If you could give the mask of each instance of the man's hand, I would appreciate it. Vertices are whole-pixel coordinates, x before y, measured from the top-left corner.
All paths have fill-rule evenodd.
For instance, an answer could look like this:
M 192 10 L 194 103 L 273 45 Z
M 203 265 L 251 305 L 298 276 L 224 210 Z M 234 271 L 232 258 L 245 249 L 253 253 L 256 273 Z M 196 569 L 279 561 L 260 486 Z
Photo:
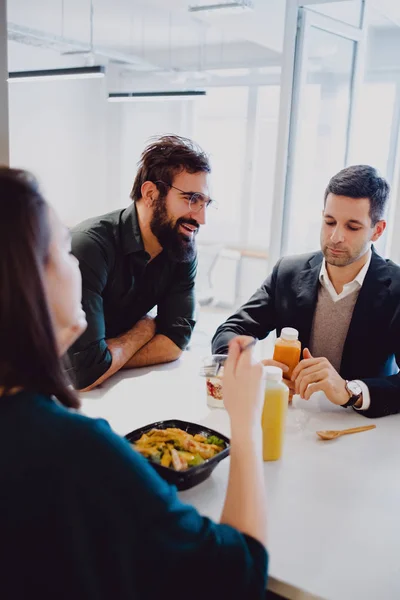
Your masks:
M 80 390 L 82 392 L 90 391 L 102 383 L 126 365 L 132 358 L 136 354 L 154 338 L 156 330 L 156 324 L 154 319 L 145 315 L 128 331 L 115 338 L 110 338 L 106 340 L 107 345 L 112 357 L 111 365 L 107 371 L 93 383 L 85 388 Z
M 147 336 L 149 342 L 156 334 L 156 322 L 154 318 L 146 314 L 136 323 L 135 328 L 135 333 L 141 333 Z
M 303 360 L 298 364 L 294 370 L 291 378 L 295 385 L 295 393 L 300 394 L 301 398 L 308 400 L 313 393 L 317 391 L 323 391 L 327 397 L 333 404 L 342 405 L 346 403 L 350 398 L 345 386 L 346 382 L 338 373 L 325 357 L 314 358 L 306 347 L 303 352 Z
M 276 366 L 282 369 L 283 373 L 283 381 L 289 389 L 289 404 L 291 404 L 293 396 L 295 392 L 295 386 L 294 382 L 289 379 L 285 378 L 285 373 L 289 370 L 288 366 L 272 359 L 264 359 L 261 361 L 264 366 Z

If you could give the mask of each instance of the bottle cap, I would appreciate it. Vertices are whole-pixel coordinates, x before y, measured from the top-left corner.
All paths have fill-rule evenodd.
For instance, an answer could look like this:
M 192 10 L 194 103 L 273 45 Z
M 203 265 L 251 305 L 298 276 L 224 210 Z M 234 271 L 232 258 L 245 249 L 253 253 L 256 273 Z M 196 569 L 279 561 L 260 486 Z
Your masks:
M 299 333 L 297 329 L 289 327 L 283 327 L 281 331 L 280 337 L 285 340 L 289 341 L 293 341 L 298 339 L 298 337 Z
M 280 367 L 272 366 L 265 366 L 264 369 L 264 379 L 266 379 L 266 381 L 278 382 L 278 383 L 282 381 L 283 373 L 282 374 L 282 369 Z

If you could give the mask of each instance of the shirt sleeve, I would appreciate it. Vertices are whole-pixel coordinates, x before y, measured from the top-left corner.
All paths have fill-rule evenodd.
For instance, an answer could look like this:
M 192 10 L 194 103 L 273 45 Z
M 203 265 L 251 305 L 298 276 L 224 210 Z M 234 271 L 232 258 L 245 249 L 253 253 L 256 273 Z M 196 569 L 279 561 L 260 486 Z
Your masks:
M 358 408 L 354 406 L 353 408 L 358 411 L 362 411 L 368 409 L 370 405 L 370 395 L 368 387 L 364 382 L 359 380 L 355 380 L 360 386 L 362 390 L 362 403 L 361 407 Z
M 112 357 L 105 340 L 105 325 L 102 293 L 107 282 L 108 266 L 108 258 L 104 249 L 98 241 L 85 232 L 73 232 L 72 237 L 72 251 L 78 260 L 82 277 L 82 307 L 86 314 L 87 329 L 68 351 L 68 361 L 67 370 L 75 387 L 82 390 L 93 383 L 108 370 L 112 362 Z
M 262 544 L 256 540 L 227 525 L 215 523 L 199 514 L 193 507 L 183 504 L 178 498 L 175 488 L 163 481 L 145 459 L 133 450 L 127 442 L 116 435 L 102 421 L 93 421 L 79 460 L 79 469 L 85 489 L 82 493 L 91 497 L 89 521 L 96 520 L 101 525 L 102 543 L 111 549 L 113 560 L 107 564 L 107 570 L 113 570 L 119 560 L 126 563 L 125 580 L 118 585 L 126 585 L 129 592 L 133 580 L 136 597 L 147 600 L 163 596 L 181 600 L 204 598 L 204 586 L 192 587 L 204 576 L 211 586 L 206 595 L 218 598 L 239 598 L 264 599 L 267 580 L 268 555 Z M 110 582 L 113 573 L 109 571 L 106 576 Z M 75 437 L 74 444 L 80 446 Z
M 184 350 L 189 343 L 195 324 L 195 280 L 197 268 L 197 258 L 190 263 L 181 263 L 177 265 L 172 284 L 166 291 L 164 297 L 158 302 L 156 323 L 157 327 L 157 333 L 164 335 L 173 341 L 180 349 Z

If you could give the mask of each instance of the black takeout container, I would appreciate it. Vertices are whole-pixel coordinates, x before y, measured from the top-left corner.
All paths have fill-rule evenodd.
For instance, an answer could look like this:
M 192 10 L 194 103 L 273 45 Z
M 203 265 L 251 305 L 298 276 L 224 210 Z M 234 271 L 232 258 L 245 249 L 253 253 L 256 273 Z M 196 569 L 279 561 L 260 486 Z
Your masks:
M 186 490 L 202 482 L 209 477 L 219 462 L 229 455 L 230 447 L 230 439 L 220 433 L 205 426 L 184 421 L 172 419 L 157 422 L 144 426 L 129 433 L 124 437 L 131 443 L 137 441 L 143 434 L 153 429 L 179 428 L 192 435 L 201 434 L 207 436 L 215 435 L 225 442 L 225 448 L 215 456 L 201 464 L 190 468 L 185 471 L 176 471 L 172 469 L 153 462 L 148 459 L 149 464 L 156 470 L 161 477 L 169 483 L 175 485 L 180 490 Z

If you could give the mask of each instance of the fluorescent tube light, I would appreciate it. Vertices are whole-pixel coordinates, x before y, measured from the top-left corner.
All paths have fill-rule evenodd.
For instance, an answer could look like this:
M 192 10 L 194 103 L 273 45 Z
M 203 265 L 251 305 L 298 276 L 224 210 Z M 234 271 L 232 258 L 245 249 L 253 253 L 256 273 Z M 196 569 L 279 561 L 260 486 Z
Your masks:
M 131 102 L 138 101 L 175 99 L 178 100 L 182 100 L 186 99 L 189 100 L 201 96 L 205 96 L 206 92 L 203 90 L 191 90 L 187 91 L 165 91 L 143 92 L 134 92 L 110 93 L 108 97 L 109 102 Z
M 104 66 L 86 66 L 84 67 L 60 68 L 56 69 L 10 72 L 8 76 L 8 81 L 11 82 L 39 81 L 74 79 L 99 78 L 105 76 L 105 70 Z
M 231 13 L 242 13 L 245 11 L 254 9 L 254 0 L 231 0 L 233 1 L 221 2 L 217 2 L 200 5 L 199 4 L 191 6 L 189 6 L 188 11 L 194 13 L 215 13 L 219 11 L 224 12 L 224 14 Z

